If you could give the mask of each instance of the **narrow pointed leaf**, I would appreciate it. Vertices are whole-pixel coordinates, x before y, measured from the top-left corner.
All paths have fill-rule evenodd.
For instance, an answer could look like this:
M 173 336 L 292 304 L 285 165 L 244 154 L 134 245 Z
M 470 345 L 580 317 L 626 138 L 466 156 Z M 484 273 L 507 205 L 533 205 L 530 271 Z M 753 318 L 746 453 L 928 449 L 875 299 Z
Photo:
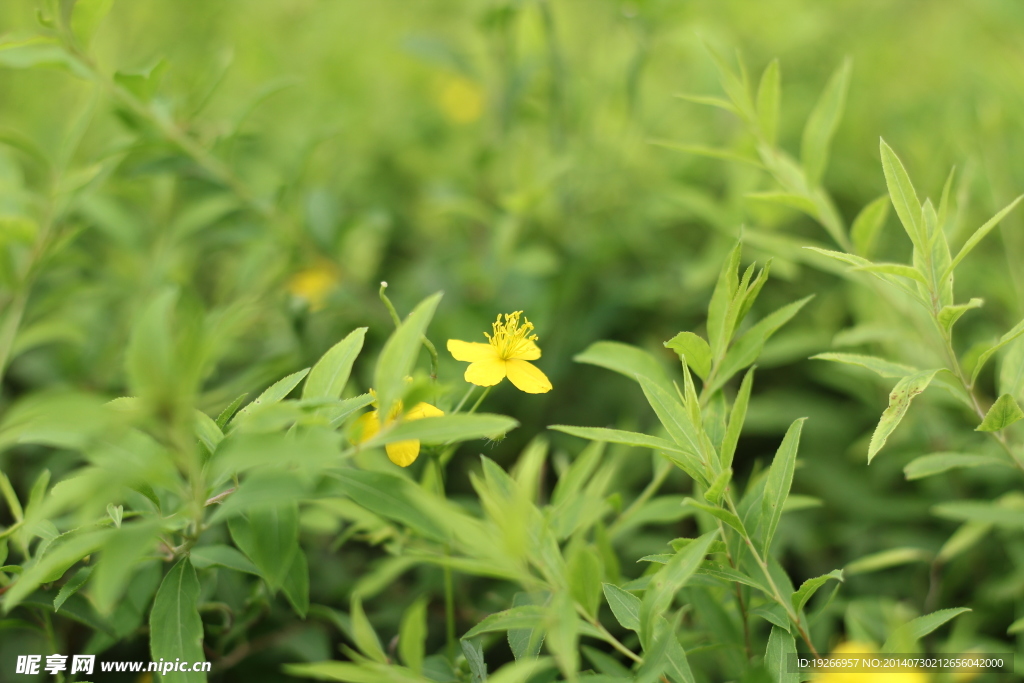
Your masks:
M 832 138 L 838 126 L 845 104 L 852 66 L 850 60 L 845 60 L 832 76 L 816 105 L 809 116 L 803 132 L 801 151 L 801 158 L 808 183 L 813 186 L 820 184 L 827 162 Z
M 762 517 L 766 523 L 762 547 L 765 555 L 767 555 L 776 529 L 783 513 L 785 501 L 789 494 L 795 469 L 796 457 L 803 425 L 805 418 L 800 418 L 792 423 L 775 455 L 766 480 L 762 505 Z
M 1008 205 L 975 231 L 959 251 L 947 268 L 945 275 L 946 276 L 953 272 L 959 264 L 981 241 L 984 237 L 1001 222 L 1009 212 L 1013 210 L 1022 199 L 1024 199 L 1024 194 L 1016 198 Z
M 845 353 L 833 353 L 829 352 L 811 356 L 812 359 L 824 360 L 863 367 L 874 372 L 884 378 L 901 378 L 914 373 L 918 370 L 910 366 L 892 362 L 878 357 Z
M 924 228 L 921 204 L 911 181 L 902 163 L 897 156 L 884 140 L 880 140 L 880 150 L 884 174 L 891 199 L 899 218 L 916 249 L 924 253 L 927 241 L 924 234 Z
M 927 388 L 938 371 L 934 369 L 919 372 L 908 376 L 900 380 L 889 395 L 889 405 L 883 413 L 873 434 L 869 445 L 868 460 L 869 464 L 884 445 L 905 415 L 913 399 Z
M 349 378 L 353 364 L 362 348 L 367 328 L 361 327 L 356 329 L 326 352 L 311 370 L 303 388 L 302 397 L 306 399 L 315 398 L 329 398 L 336 399 L 340 397 Z

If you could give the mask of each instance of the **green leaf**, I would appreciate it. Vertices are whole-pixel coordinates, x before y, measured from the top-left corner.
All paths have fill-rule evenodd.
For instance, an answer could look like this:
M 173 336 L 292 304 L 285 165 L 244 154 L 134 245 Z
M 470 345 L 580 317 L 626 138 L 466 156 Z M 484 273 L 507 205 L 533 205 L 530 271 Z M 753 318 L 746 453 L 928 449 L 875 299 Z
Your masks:
M 383 415 L 388 415 L 396 401 L 400 400 L 404 392 L 406 377 L 410 375 L 421 347 L 423 337 L 443 294 L 438 292 L 419 303 L 389 338 L 383 348 L 378 359 L 374 374 L 374 386 L 376 390 L 379 409 Z
M 1016 198 L 1008 205 L 975 231 L 965 243 L 946 269 L 943 275 L 943 280 L 951 274 L 959 264 L 978 244 L 985 236 L 1001 222 L 1009 212 L 1013 210 L 1022 199 L 1024 199 L 1024 194 Z
M 637 376 L 640 384 L 649 403 L 670 436 L 684 452 L 689 452 L 695 459 L 700 459 L 701 447 L 699 436 L 679 400 L 649 379 L 643 376 Z M 699 464 L 694 461 L 693 466 L 701 472 L 708 465 L 701 460 Z
M 361 506 L 378 515 L 402 523 L 426 537 L 440 541 L 447 541 L 448 534 L 432 513 L 438 507 L 437 503 L 415 484 L 404 477 L 386 473 L 347 469 L 336 477 L 337 488 Z
M 897 651 L 893 648 L 898 648 L 900 652 L 906 651 L 904 648 L 915 643 L 941 626 L 961 614 L 972 611 L 968 608 L 952 608 L 937 611 L 914 619 L 897 629 L 886 641 L 882 648 L 882 653 L 889 653 Z
M 501 415 L 482 413 L 477 414 L 465 413 L 453 414 L 398 422 L 392 427 L 383 429 L 371 439 L 361 444 L 361 448 L 372 448 L 395 442 L 415 439 L 425 444 L 442 444 L 479 438 L 496 438 L 517 427 L 519 423 L 514 419 Z
M 762 503 L 762 516 L 766 523 L 762 547 L 764 556 L 768 554 L 774 534 L 783 513 L 784 505 L 792 484 L 800 438 L 805 418 L 800 418 L 791 424 L 771 464 L 766 481 Z
M 413 671 L 418 674 L 423 674 L 423 664 L 427 631 L 426 616 L 427 600 L 426 596 L 421 596 L 408 607 L 403 615 L 399 629 L 398 652 L 403 662 Z
M 792 596 L 791 601 L 795 612 L 799 614 L 806 604 L 813 596 L 817 590 L 829 580 L 844 581 L 842 569 L 837 569 L 827 574 L 806 580 Z
M 53 608 L 54 612 L 59 612 L 66 600 L 77 592 L 90 576 L 94 569 L 92 566 L 83 566 L 61 587 L 53 601 Z M 4 561 L 0 559 L 0 564 Z
M 462 639 L 468 639 L 484 633 L 499 631 L 506 631 L 514 629 L 532 629 L 542 625 L 547 615 L 547 609 L 538 605 L 522 605 L 489 615 L 463 635 Z
M 967 500 L 944 503 L 934 506 L 932 510 L 937 516 L 958 521 L 989 523 L 1002 528 L 1013 529 L 1024 529 L 1024 500 L 1019 495 L 1015 496 L 1009 494 L 995 502 L 989 501 L 973 501 Z
M 936 560 L 945 563 L 967 550 L 987 535 L 992 530 L 993 524 L 984 522 L 967 522 L 959 527 L 954 533 L 943 545 L 936 556 Z
M 804 128 L 801 147 L 801 158 L 808 184 L 812 186 L 819 185 L 828 161 L 829 148 L 843 111 L 849 84 L 852 63 L 848 58 L 833 74 L 814 108 L 811 112 Z
M 711 515 L 727 524 L 736 530 L 742 535 L 746 535 L 746 530 L 740 519 L 732 512 L 721 507 L 703 504 L 691 498 L 687 498 L 683 500 L 683 505 L 691 507 Z
M 728 96 L 742 116 L 752 121 L 754 113 L 754 106 L 751 100 L 749 84 L 746 77 L 746 73 L 741 64 L 741 70 L 739 74 L 735 73 L 722 56 L 711 46 L 705 43 L 707 49 L 718 70 L 720 83 Z
M 601 590 L 602 568 L 601 558 L 594 547 L 589 544 L 580 543 L 570 546 L 567 559 L 567 573 L 570 591 L 577 603 L 583 607 L 587 614 L 596 616 L 599 608 Z
M 890 197 L 900 220 L 916 249 L 923 253 L 926 251 L 927 240 L 925 236 L 921 205 L 912 183 L 901 161 L 884 140 L 880 140 L 880 151 L 884 173 Z
M 233 428 L 245 421 L 248 417 L 254 414 L 258 408 L 273 405 L 283 400 L 310 372 L 309 367 L 289 375 L 276 382 L 266 389 L 254 400 L 238 412 L 230 422 Z
M 856 252 L 862 256 L 869 257 L 888 216 L 890 203 L 888 195 L 882 195 L 864 207 L 854 220 L 851 229 L 851 236 Z
M 708 310 L 707 329 L 708 338 L 713 357 L 720 358 L 728 345 L 733 333 L 733 326 L 735 322 L 735 316 L 730 316 L 730 312 L 734 307 L 733 301 L 739 286 L 737 273 L 739 266 L 742 250 L 742 243 L 737 242 L 723 263 L 711 299 Z
M 288 675 L 328 681 L 338 681 L 344 683 L 380 683 L 385 680 L 391 683 L 422 683 L 427 680 L 402 667 L 370 661 L 355 663 L 339 661 L 314 662 L 316 663 L 288 664 L 283 665 L 283 671 Z
M 753 587 L 761 591 L 768 596 L 772 596 L 772 590 L 760 581 L 744 573 L 727 566 L 706 563 L 698 572 L 699 574 L 737 583 Z
M 24 512 L 19 500 L 7 476 L 0 470 L 0 491 L 11 515 L 17 523 L 24 519 Z
M 829 352 L 811 356 L 811 359 L 824 360 L 859 366 L 868 369 L 885 378 L 901 378 L 914 373 L 918 370 L 910 366 L 892 362 L 878 357 L 857 354 L 843 353 L 833 353 Z
M 941 327 L 949 333 L 955 324 L 963 314 L 972 309 L 981 307 L 984 303 L 982 299 L 978 298 L 973 298 L 966 304 L 944 306 L 937 315 L 937 320 Z
M 1024 401 L 1024 339 L 1018 339 L 1010 347 L 1002 359 L 998 379 L 998 385 L 1000 393 L 1009 393 L 1020 401 Z M 0 490 L 4 481 L 0 480 Z
M 676 351 L 679 355 L 702 380 L 706 381 L 711 368 L 712 359 L 710 345 L 701 337 L 691 332 L 684 331 L 679 333 L 670 340 L 664 343 L 666 347 Z
M 806 195 L 793 193 L 767 191 L 769 192 L 750 192 L 745 195 L 747 198 L 774 204 L 795 209 L 802 212 L 815 219 L 819 219 L 820 215 L 818 207 L 812 199 Z
M 600 341 L 591 345 L 581 353 L 574 356 L 574 361 L 599 366 L 617 372 L 635 380 L 637 375 L 647 377 L 668 393 L 673 391 L 672 384 L 660 363 L 647 352 L 637 347 L 618 342 Z
M 651 139 L 648 143 L 664 148 L 710 158 L 746 164 L 762 170 L 764 165 L 756 158 L 725 149 L 709 147 L 702 145 L 679 143 L 667 140 Z
M 764 665 L 774 683 L 798 683 L 801 679 L 799 672 L 789 672 L 790 661 L 796 654 L 796 647 L 793 635 L 782 628 L 773 625 L 769 638 L 764 659 Z
M 946 472 L 953 469 L 970 468 L 982 466 L 996 466 L 1011 467 L 1010 462 L 998 457 L 949 452 L 940 452 L 917 457 L 904 467 L 904 473 L 907 480 L 917 480 Z
M 551 425 L 547 428 L 593 441 L 607 442 L 652 449 L 660 451 L 685 452 L 672 442 L 661 438 L 639 433 L 615 429 L 592 427 L 580 427 L 564 425 Z
M 870 463 L 902 420 L 910 406 L 912 400 L 926 389 L 939 370 L 933 369 L 918 372 L 903 378 L 896 385 L 889 396 L 889 405 L 883 413 L 870 441 L 868 456 L 868 463 Z
M 682 93 L 678 93 L 674 96 L 686 101 L 722 109 L 738 115 L 740 113 L 731 102 L 723 98 L 707 95 L 701 95 Z
M 640 627 L 640 618 L 641 600 L 632 594 L 612 584 L 603 583 L 603 591 L 606 599 L 616 619 L 622 627 L 639 633 Z
M 1024 334 L 1024 320 L 1023 320 L 1006 333 L 993 345 L 980 354 L 972 372 L 971 382 L 972 387 L 976 382 L 979 374 L 989 359 L 1000 349 Z
M 1011 635 L 1019 633 L 1024 632 L 1024 616 L 1011 624 L 1007 630 L 1007 634 Z
M 229 405 L 224 408 L 215 420 L 218 429 L 224 430 L 227 425 L 244 402 L 248 395 L 247 393 L 243 393 L 234 399 Z
M 749 369 L 743 379 L 731 410 L 729 420 L 720 451 L 720 459 L 723 470 L 731 467 L 737 445 L 746 417 L 753 381 L 755 366 Z
M 773 59 L 764 70 L 760 80 L 757 95 L 757 107 L 758 121 L 761 132 L 768 144 L 773 146 L 776 144 L 781 95 L 780 72 L 779 59 Z
M 190 552 L 190 559 L 194 567 L 198 569 L 203 569 L 214 566 L 218 566 L 237 571 L 260 576 L 260 570 L 248 558 L 235 548 L 225 545 L 195 546 Z
M 546 623 L 547 634 L 546 647 L 553 654 L 558 665 L 565 677 L 570 679 L 577 674 L 579 666 L 579 649 L 580 621 L 576 613 L 572 600 L 567 593 L 559 592 L 554 594 Z
M 39 560 L 27 568 L 5 594 L 3 600 L 3 609 L 8 612 L 42 584 L 57 580 L 72 566 L 86 556 L 95 552 L 101 547 L 112 532 L 108 529 L 83 532 L 70 532 L 62 536 L 49 547 Z
M 483 654 L 482 647 L 478 644 L 470 640 L 462 639 L 460 642 L 461 648 L 469 666 L 472 679 L 472 683 L 482 683 L 487 680 L 487 669 Z
M 527 628 L 523 629 L 509 629 L 506 637 L 511 650 L 516 660 L 536 658 L 539 653 L 544 639 L 544 633 L 542 629 Z M 533 604 L 536 599 L 547 599 L 543 594 L 535 595 L 519 592 L 513 596 L 513 607 Z
M 915 268 L 907 265 L 894 263 L 873 263 L 869 265 L 855 267 L 853 270 L 874 273 L 879 273 L 901 277 L 912 280 L 928 286 L 928 282 L 924 275 Z
M 849 563 L 844 570 L 846 574 L 851 575 L 863 574 L 915 562 L 928 562 L 932 560 L 932 555 L 929 551 L 918 548 L 893 548 L 866 556 Z
M 310 583 L 307 558 L 300 546 L 296 551 L 281 586 L 282 590 L 298 616 L 304 620 L 309 609 L 309 587 Z
M 780 328 L 796 315 L 815 295 L 811 295 L 782 307 L 765 317 L 749 329 L 730 347 L 714 381 L 709 386 L 707 390 L 713 392 L 720 388 L 735 374 L 755 361 L 760 354 L 766 341 Z
M 656 573 L 652 577 L 642 600 L 639 614 L 641 642 L 648 643 L 654 632 L 655 620 L 661 617 L 670 606 L 675 595 L 689 580 L 701 565 L 711 543 L 718 534 L 716 530 L 703 535 L 675 554 L 673 558 Z
M 363 655 L 383 664 L 387 664 L 387 659 L 378 636 L 366 615 L 362 606 L 361 598 L 357 595 L 352 597 L 350 614 L 352 627 L 352 636 L 355 643 Z
M 367 328 L 361 327 L 352 332 L 326 352 L 311 370 L 303 388 L 302 397 L 306 399 L 321 398 L 330 398 L 335 399 L 340 397 L 348 381 L 354 361 L 362 349 Z
M 725 468 L 718 474 L 704 493 L 705 500 L 716 506 L 720 501 L 725 492 L 725 490 L 731 481 L 733 473 L 731 468 Z
M 976 431 L 991 432 L 999 431 L 1024 418 L 1024 412 L 1010 394 L 1004 394 L 999 397 L 986 414 L 980 425 L 976 429 Z
M 113 611 L 127 586 L 130 578 L 135 572 L 139 563 L 147 558 L 155 545 L 161 528 L 157 522 L 143 521 L 125 525 L 113 533 L 102 547 L 91 584 L 90 594 L 98 612 L 104 615 L 110 615 Z
M 194 569 L 187 557 L 178 561 L 164 578 L 155 596 L 150 616 L 150 644 L 152 660 L 199 662 L 206 661 L 202 647 L 203 635 L 203 626 L 198 610 L 200 586 Z M 170 683 L 198 683 L 207 681 L 205 672 L 169 672 L 161 678 Z
M 241 516 L 232 517 L 228 522 L 229 531 L 233 540 L 238 547 L 259 569 L 262 576 L 272 591 L 278 591 L 285 579 L 298 549 L 298 538 L 299 528 L 297 503 L 291 502 L 277 505 L 260 507 L 251 509 L 247 517 Z
M 62 69 L 84 78 L 90 78 L 89 71 L 54 39 L 46 37 L 33 37 L 22 40 L 6 40 L 0 41 L 0 67 L 23 69 L 38 67 L 48 67 Z

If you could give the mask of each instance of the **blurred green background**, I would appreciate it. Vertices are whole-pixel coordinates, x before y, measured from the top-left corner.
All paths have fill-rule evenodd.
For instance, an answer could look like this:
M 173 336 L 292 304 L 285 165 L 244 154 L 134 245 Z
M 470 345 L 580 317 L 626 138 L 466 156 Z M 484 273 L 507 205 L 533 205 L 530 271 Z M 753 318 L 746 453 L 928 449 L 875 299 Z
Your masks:
M 37 268 L 3 384 L 3 404 L 43 389 L 74 386 L 112 397 L 124 394 L 123 350 L 141 303 L 171 283 L 198 309 L 223 312 L 225 341 L 205 368 L 200 405 L 214 415 L 241 391 L 257 392 L 282 374 L 307 366 L 354 326 L 370 325 L 370 348 L 378 348 L 392 325 L 376 294 L 382 279 L 401 313 L 434 290 L 447 292 L 429 334 L 439 347 L 449 337 L 480 341 L 497 313 L 521 309 L 536 324 L 553 393 L 526 399 L 506 385 L 491 394 L 486 409 L 515 416 L 524 425 L 490 453 L 503 465 L 550 423 L 650 428 L 654 418 L 632 381 L 572 360 L 573 355 L 600 338 L 630 342 L 678 363 L 662 342 L 681 330 L 699 330 L 720 262 L 744 226 L 792 241 L 748 243 L 743 261 L 774 259 L 772 280 L 758 304 L 758 315 L 812 292 L 818 296 L 766 349 L 737 466 L 744 473 L 772 452 L 789 421 L 808 415 L 795 492 L 820 497 L 822 506 L 793 514 L 786 531 L 786 565 L 799 581 L 866 554 L 904 545 L 936 550 L 956 527 L 929 515 L 932 504 L 954 498 L 991 498 L 1008 489 L 1000 476 L 974 472 L 940 480 L 905 483 L 901 467 L 925 448 L 940 451 L 967 419 L 943 403 L 922 401 L 885 457 L 866 467 L 866 443 L 890 386 L 805 358 L 832 348 L 836 332 L 867 322 L 876 326 L 866 342 L 899 359 L 904 340 L 884 333 L 887 317 L 868 293 L 802 262 L 801 240 L 831 245 L 821 229 L 797 212 L 752 202 L 744 195 L 773 187 L 765 174 L 743 165 L 665 149 L 653 140 L 744 150 L 752 146 L 735 116 L 677 98 L 678 93 L 722 95 L 706 43 L 727 54 L 739 47 L 754 80 L 773 57 L 782 67 L 781 146 L 796 151 L 804 121 L 832 72 L 848 57 L 853 66 L 846 110 L 835 137 L 825 183 L 847 220 L 886 189 L 876 146 L 881 135 L 901 154 L 920 192 L 936 199 L 951 166 L 958 167 L 960 228 L 956 243 L 1024 188 L 1024 4 L 1010 0 L 951 3 L 885 0 L 446 2 L 307 0 L 116 0 L 88 47 L 98 67 L 155 112 L 149 120 L 110 93 L 39 57 L 29 69 L 17 54 L 1 52 L 0 125 L 8 145 L 0 149 L 0 243 L 5 250 L 4 279 L 32 260 L 33 237 L 46 228 L 59 245 Z M 992 537 L 947 568 L 935 595 L 928 563 L 909 564 L 848 582 L 844 600 L 867 594 L 976 607 L 965 619 L 991 637 L 1001 637 L 1024 596 L 1021 546 Z M 965 326 L 963 348 L 1008 329 L 1024 312 L 1024 214 L 1012 214 L 972 257 L 958 281 L 958 299 L 985 297 L 985 312 Z M 371 548 L 336 556 L 323 550 L 313 601 L 341 597 L 375 556 Z M 74 464 L 62 454 L 14 450 L 0 456 L 3 469 L 23 491 L 45 465 L 58 475 Z M 35 32 L 35 4 L 19 0 L 0 5 L 0 34 L 15 41 Z M 680 531 L 662 524 L 624 541 L 633 552 L 655 552 Z M 890 216 L 878 260 L 906 260 L 910 245 Z M 482 582 L 465 581 L 467 624 L 490 609 Z M 650 473 L 645 461 L 620 479 L 625 496 L 641 489 Z M 466 491 L 474 454 L 469 447 L 455 460 L 456 489 Z M 441 377 L 460 394 L 462 365 L 444 358 Z M 35 146 L 62 171 L 49 177 L 25 150 Z M 378 620 L 392 624 L 401 612 L 381 605 Z M 189 140 L 197 154 L 185 154 L 169 135 Z M 3 293 L 6 316 L 16 299 L 13 286 Z M 556 445 L 575 451 L 579 443 L 552 437 Z

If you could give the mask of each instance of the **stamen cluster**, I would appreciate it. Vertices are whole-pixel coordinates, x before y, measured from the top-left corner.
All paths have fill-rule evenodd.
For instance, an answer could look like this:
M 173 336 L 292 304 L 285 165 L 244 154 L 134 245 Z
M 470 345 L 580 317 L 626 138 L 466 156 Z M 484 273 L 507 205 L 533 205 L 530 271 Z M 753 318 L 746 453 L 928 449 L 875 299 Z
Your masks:
M 524 349 L 530 342 L 535 342 L 539 337 L 535 334 L 530 334 L 535 326 L 524 317 L 520 326 L 520 321 L 523 311 L 517 311 L 512 313 L 504 315 L 504 322 L 502 322 L 502 314 L 497 315 L 497 319 L 492 325 L 493 334 L 484 333 L 491 345 L 495 348 L 502 359 L 508 359 L 514 357 Z

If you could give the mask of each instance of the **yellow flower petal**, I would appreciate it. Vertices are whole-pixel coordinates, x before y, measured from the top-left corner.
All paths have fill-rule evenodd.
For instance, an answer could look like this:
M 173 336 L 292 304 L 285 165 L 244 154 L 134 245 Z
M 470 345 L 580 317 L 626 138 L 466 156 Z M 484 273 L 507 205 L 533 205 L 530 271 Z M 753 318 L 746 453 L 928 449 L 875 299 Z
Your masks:
M 532 341 L 527 341 L 509 358 L 527 361 L 538 360 L 541 356 L 541 349 Z
M 375 436 L 380 430 L 380 424 L 378 411 L 370 411 L 362 415 L 355 421 L 352 434 L 353 442 L 357 444 L 367 441 Z
M 420 440 L 406 440 L 387 444 L 385 448 L 389 459 L 395 464 L 401 467 L 407 467 L 413 463 L 418 456 L 420 449 Z
M 546 393 L 552 389 L 552 384 L 544 373 L 534 365 L 524 360 L 511 359 L 506 362 L 507 376 L 516 387 L 527 393 Z
M 488 343 L 467 342 L 453 339 L 447 341 L 447 349 L 456 360 L 467 362 L 474 362 L 490 360 L 497 357 L 497 353 L 494 347 Z
M 421 402 L 412 408 L 404 417 L 404 419 L 413 420 L 429 417 L 438 417 L 444 415 L 443 411 L 432 405 L 424 402 Z
M 479 386 L 492 386 L 500 382 L 506 375 L 506 361 L 496 358 L 479 361 L 471 363 L 465 372 L 464 377 L 466 381 Z

